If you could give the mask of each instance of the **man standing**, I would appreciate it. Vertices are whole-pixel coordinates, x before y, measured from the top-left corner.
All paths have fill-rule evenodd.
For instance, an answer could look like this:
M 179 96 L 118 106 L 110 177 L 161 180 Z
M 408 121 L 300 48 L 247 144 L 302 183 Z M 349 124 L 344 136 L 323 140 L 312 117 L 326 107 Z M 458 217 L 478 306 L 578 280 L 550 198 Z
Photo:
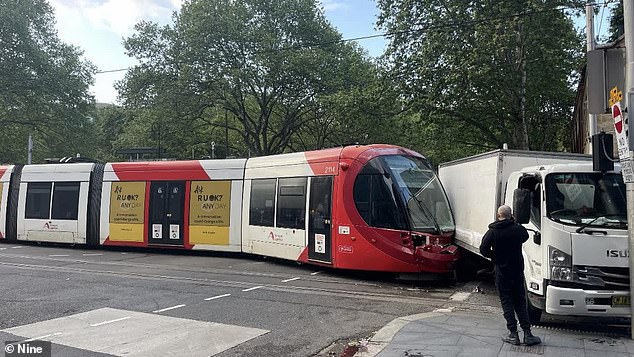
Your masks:
M 515 345 L 519 345 L 520 341 L 517 329 L 517 319 L 524 333 L 524 345 L 534 345 L 542 343 L 540 338 L 531 334 L 524 283 L 524 265 L 522 253 L 522 244 L 528 240 L 528 233 L 522 225 L 515 223 L 509 206 L 503 205 L 497 209 L 497 220 L 489 225 L 489 229 L 483 237 L 479 250 L 482 255 L 491 259 L 495 266 L 495 282 L 500 298 L 504 316 L 510 334 L 502 340 Z

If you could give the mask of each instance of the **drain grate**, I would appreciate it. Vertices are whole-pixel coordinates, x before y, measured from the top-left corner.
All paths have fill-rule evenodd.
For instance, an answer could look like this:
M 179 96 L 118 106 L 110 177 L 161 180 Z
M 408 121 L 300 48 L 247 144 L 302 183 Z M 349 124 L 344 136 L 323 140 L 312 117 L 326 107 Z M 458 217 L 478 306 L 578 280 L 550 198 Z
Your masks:
M 534 354 L 543 355 L 544 353 L 544 346 L 542 345 L 537 345 L 529 346 L 522 345 L 518 346 L 512 346 L 511 349 L 512 352 L 517 352 Z

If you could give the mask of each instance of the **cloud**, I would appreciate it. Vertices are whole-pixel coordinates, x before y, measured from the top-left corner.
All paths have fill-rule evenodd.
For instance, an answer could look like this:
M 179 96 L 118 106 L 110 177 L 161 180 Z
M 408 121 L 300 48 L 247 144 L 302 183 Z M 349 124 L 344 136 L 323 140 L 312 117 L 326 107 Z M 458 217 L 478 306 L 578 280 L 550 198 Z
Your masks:
M 133 35 L 133 26 L 141 20 L 153 21 L 163 25 L 172 23 L 172 13 L 179 10 L 184 0 L 48 0 L 55 12 L 56 20 L 56 26 L 60 39 L 66 43 L 72 44 L 84 51 L 84 58 L 96 65 L 101 70 L 108 70 L 126 68 L 136 64 L 136 60 L 126 56 L 121 39 Z M 113 73 L 103 73 L 95 75 L 95 85 L 90 88 L 99 102 L 116 102 L 117 93 L 113 86 L 113 82 L 122 78 L 126 72 L 117 72 Z
M 335 11 L 349 8 L 348 4 L 342 1 L 332 0 L 321 0 L 321 4 L 325 12 Z
M 180 10 L 185 1 L 186 0 L 170 0 L 170 2 L 172 5 L 176 10 Z
M 140 21 L 145 20 L 166 24 L 171 22 L 171 15 L 173 11 L 179 10 L 183 0 L 156 1 L 148 0 L 51 0 L 51 3 L 56 10 L 59 19 L 61 14 L 69 15 L 71 12 L 75 17 L 75 21 L 83 21 L 95 28 L 111 31 L 120 37 L 127 37 L 132 34 L 134 25 Z M 64 16 L 65 20 L 70 16 Z

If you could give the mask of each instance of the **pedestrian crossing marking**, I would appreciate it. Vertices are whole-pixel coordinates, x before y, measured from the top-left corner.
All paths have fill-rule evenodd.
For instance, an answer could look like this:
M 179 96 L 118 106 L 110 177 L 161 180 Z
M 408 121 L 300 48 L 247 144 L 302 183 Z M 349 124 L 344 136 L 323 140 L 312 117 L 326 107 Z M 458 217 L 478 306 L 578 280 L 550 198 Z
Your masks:
M 78 314 L 6 329 L 3 332 L 27 338 L 39 337 L 55 344 L 64 345 L 89 351 L 109 354 L 117 356 L 157 356 L 161 355 L 211 356 L 223 352 L 240 344 L 269 332 L 268 330 L 211 322 L 199 321 L 154 314 L 108 308 L 102 308 Z

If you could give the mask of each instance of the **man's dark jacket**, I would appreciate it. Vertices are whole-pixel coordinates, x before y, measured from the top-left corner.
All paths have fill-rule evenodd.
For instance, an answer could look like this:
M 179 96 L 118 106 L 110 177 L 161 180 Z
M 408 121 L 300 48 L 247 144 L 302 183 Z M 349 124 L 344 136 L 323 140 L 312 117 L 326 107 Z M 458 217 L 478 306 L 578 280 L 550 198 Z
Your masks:
M 484 256 L 490 258 L 495 265 L 497 274 L 504 276 L 516 276 L 523 273 L 524 266 L 522 254 L 522 244 L 528 240 L 528 233 L 524 227 L 514 222 L 513 218 L 495 221 L 489 225 L 489 229 L 484 236 L 480 248 L 480 253 Z

